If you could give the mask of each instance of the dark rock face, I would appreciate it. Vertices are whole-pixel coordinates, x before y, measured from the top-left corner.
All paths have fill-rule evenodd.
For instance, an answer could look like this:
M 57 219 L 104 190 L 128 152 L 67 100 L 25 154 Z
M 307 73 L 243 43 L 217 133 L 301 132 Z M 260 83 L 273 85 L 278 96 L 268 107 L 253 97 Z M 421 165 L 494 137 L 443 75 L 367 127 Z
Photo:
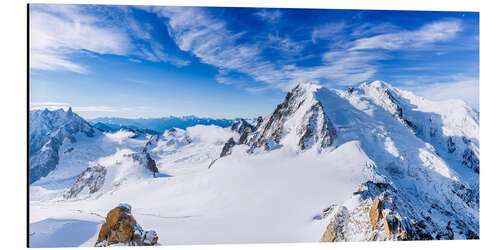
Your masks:
M 302 106 L 306 99 L 307 91 L 303 86 L 299 85 L 287 93 L 283 102 L 276 107 L 272 114 L 264 119 L 259 118 L 254 132 L 247 134 L 243 134 L 238 142 L 242 144 L 246 144 L 250 146 L 250 153 L 256 148 L 263 147 L 267 150 L 274 148 L 270 145 L 280 144 L 283 134 L 284 124 L 288 118 L 297 112 Z M 336 135 L 336 131 L 330 120 L 326 115 L 320 102 L 316 101 L 308 109 L 305 116 L 303 118 L 302 125 L 297 132 L 300 139 L 296 144 L 303 150 L 308 149 L 312 145 L 319 142 L 322 148 L 332 146 Z
M 231 150 L 236 144 L 236 143 L 233 138 L 230 138 L 224 145 L 222 151 L 220 155 L 220 157 L 224 157 L 231 154 Z
M 104 184 L 106 173 L 107 172 L 105 167 L 99 165 L 88 168 L 79 175 L 76 180 L 72 187 L 64 193 L 63 197 L 66 199 L 73 198 L 79 195 L 82 190 L 86 187 L 88 188 L 90 194 L 94 193 L 101 189 Z
M 254 132 L 255 131 L 255 127 L 250 124 L 245 120 L 244 119 L 240 119 L 232 124 L 231 129 L 232 130 L 240 134 L 240 135 L 244 133 L 246 131 L 250 132 Z
M 448 153 L 452 153 L 455 152 L 456 148 L 456 144 L 454 143 L 452 138 L 450 136 L 447 141 L 448 151 Z
M 479 197 L 478 193 L 473 191 L 472 189 L 467 187 L 461 183 L 457 182 L 456 182 L 451 186 L 453 187 L 452 192 L 468 205 L 470 208 L 479 207 Z
M 244 144 L 251 133 L 255 132 L 256 128 L 243 119 L 236 121 L 231 127 L 231 129 L 239 134 L 240 134 L 240 136 L 237 143 L 240 144 Z
M 59 161 L 59 150 L 66 138 L 72 143 L 77 142 L 75 137 L 79 132 L 89 137 L 95 137 L 96 131 L 92 126 L 82 118 L 73 112 L 71 108 L 66 112 L 61 109 L 54 111 L 44 110 L 30 111 L 29 118 L 30 129 L 29 140 L 29 165 L 29 182 L 30 184 L 46 176 L 55 169 Z
M 468 167 L 475 171 L 477 173 L 479 173 L 479 166 L 480 162 L 479 159 L 473 151 L 469 149 L 466 149 L 463 154 L 462 157 L 462 163 L 463 165 Z
M 227 156 L 231 154 L 231 150 L 235 145 L 244 144 L 247 140 L 249 135 L 250 135 L 255 132 L 256 128 L 243 119 L 240 119 L 232 124 L 231 129 L 231 130 L 236 132 L 240 135 L 238 141 L 236 141 L 232 138 L 228 139 L 228 140 L 224 145 L 220 154 L 220 158 Z M 214 161 L 211 165 L 209 166 L 213 165 Z M 261 116 L 260 119 L 262 119 Z
M 313 143 L 318 142 L 320 143 L 322 148 L 324 148 L 332 146 L 335 138 L 336 138 L 336 131 L 333 125 L 329 119 L 324 113 L 322 105 L 318 102 L 311 108 L 309 117 L 299 132 L 300 139 L 298 145 L 302 150 L 308 149 Z M 322 127 L 317 127 L 318 123 L 320 123 Z
M 260 115 L 257 119 L 256 129 L 258 129 L 262 123 L 263 121 L 262 115 L 261 117 Z
M 295 111 L 291 109 L 298 100 L 298 95 L 300 95 L 298 86 L 290 92 L 288 92 L 283 103 L 279 104 L 270 116 L 265 119 L 256 134 L 245 142 L 246 144 L 250 144 L 251 147 L 260 147 L 266 144 L 267 140 L 271 140 L 278 144 L 279 144 L 282 135 L 283 125 L 286 117 Z
M 127 204 L 119 204 L 117 207 L 109 211 L 106 217 L 105 223 L 101 226 L 95 246 L 100 247 L 108 246 L 116 244 L 121 244 L 129 246 L 149 246 L 156 245 L 158 241 L 158 237 L 155 231 L 152 230 L 148 231 L 143 230 L 141 226 L 136 221 L 131 212 L 131 206 Z
M 159 171 L 156 165 L 156 163 L 149 153 L 149 152 L 146 151 L 146 147 L 143 151 L 144 152 L 137 153 L 133 153 L 129 155 L 128 156 L 132 157 L 134 161 L 136 161 L 140 163 L 140 165 L 149 170 L 153 173 L 154 177 Z

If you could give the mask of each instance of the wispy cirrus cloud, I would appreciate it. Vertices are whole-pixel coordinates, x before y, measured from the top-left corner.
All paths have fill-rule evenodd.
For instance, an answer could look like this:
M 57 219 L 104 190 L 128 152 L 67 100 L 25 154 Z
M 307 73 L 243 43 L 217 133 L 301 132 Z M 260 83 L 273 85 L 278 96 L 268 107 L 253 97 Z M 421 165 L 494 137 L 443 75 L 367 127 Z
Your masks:
M 379 61 L 389 59 L 390 55 L 384 50 L 400 50 L 410 48 L 428 48 L 437 42 L 450 40 L 462 29 L 460 21 L 451 19 L 428 23 L 415 30 L 407 31 L 388 23 L 355 25 L 342 22 L 332 23 L 310 28 L 311 39 L 297 41 L 286 35 L 277 35 L 280 33 L 269 33 L 265 36 L 246 42 L 244 31 L 233 32 L 225 21 L 207 13 L 205 9 L 188 7 L 148 7 L 147 10 L 163 18 L 171 36 L 179 48 L 194 55 L 203 63 L 215 66 L 219 71 L 215 78 L 219 83 L 229 84 L 233 82 L 229 73 L 234 72 L 245 74 L 257 81 L 262 82 L 276 88 L 287 90 L 299 82 L 322 82 L 328 85 L 352 85 L 372 78 L 379 70 L 380 65 Z M 278 15 L 267 8 L 253 13 L 258 17 L 271 23 L 276 19 L 282 20 L 283 15 L 280 11 Z M 305 48 L 312 46 L 319 40 L 330 41 L 329 49 L 318 54 L 308 55 Z M 298 59 L 308 56 L 319 58 L 318 63 L 311 65 L 298 64 Z M 269 50 L 279 51 L 273 57 L 269 57 Z M 288 57 L 295 60 L 286 60 Z
M 322 25 L 319 26 L 314 28 L 311 34 L 311 39 L 313 43 L 315 43 L 319 40 L 329 40 L 341 32 L 349 26 L 344 22 L 340 22 L 338 23 L 330 23 Z
M 281 37 L 273 35 L 269 35 L 267 40 L 263 40 L 253 43 L 240 43 L 236 41 L 241 37 L 241 33 L 232 33 L 226 26 L 224 21 L 209 17 L 202 9 L 179 7 L 156 7 L 147 9 L 161 17 L 166 18 L 165 22 L 171 35 L 180 49 L 191 53 L 199 58 L 201 62 L 215 66 L 224 71 L 234 71 L 246 74 L 254 79 L 282 89 L 288 89 L 299 82 L 317 81 L 326 79 L 340 85 L 350 85 L 371 77 L 376 71 L 376 66 L 369 63 L 375 60 L 383 59 L 383 55 L 376 53 L 367 53 L 360 51 L 332 51 L 322 56 L 322 64 L 318 66 L 300 67 L 295 64 L 286 64 L 278 63 L 263 56 L 263 51 L 277 46 L 282 52 L 287 51 L 284 56 L 301 51 L 308 41 L 300 43 L 292 40 L 288 37 Z M 219 82 L 227 84 L 229 80 L 225 74 L 219 74 L 216 78 Z
M 268 9 L 264 8 L 259 11 L 255 12 L 256 17 L 257 16 L 264 21 L 271 23 L 275 23 L 278 22 L 282 15 L 282 12 L 278 9 Z
M 351 50 L 372 49 L 385 49 L 389 50 L 409 48 L 417 48 L 434 43 L 434 42 L 445 41 L 455 36 L 461 29 L 460 21 L 456 20 L 450 20 L 446 21 L 441 21 L 435 22 L 425 25 L 419 29 L 414 31 L 403 31 L 378 35 L 366 38 L 362 38 L 355 41 Z
M 88 73 L 88 69 L 83 65 L 73 62 L 70 58 L 81 51 L 88 51 L 100 54 L 108 54 L 125 55 L 130 48 L 130 40 L 124 33 L 115 28 L 104 28 L 99 25 L 99 18 L 81 13 L 79 7 L 68 5 L 34 5 L 30 7 L 30 39 L 29 43 L 30 49 L 30 68 L 46 70 L 72 71 L 79 73 Z
M 461 99 L 477 110 L 479 110 L 479 78 L 465 76 L 457 73 L 456 75 L 436 77 L 422 77 L 418 79 L 418 82 L 409 81 L 410 85 L 401 87 L 416 93 L 416 94 L 427 98 L 433 100 Z
M 151 32 L 153 28 L 147 23 L 138 22 L 129 13 L 129 8 L 113 8 L 108 11 L 92 6 L 70 5 L 55 5 L 35 4 L 30 6 L 30 17 L 29 21 L 30 31 L 30 39 L 29 43 L 30 51 L 30 68 L 55 71 L 68 71 L 85 74 L 90 72 L 89 67 L 75 61 L 75 57 L 87 53 L 102 55 L 106 54 L 124 56 L 136 56 L 129 60 L 136 60 L 141 59 L 156 62 L 167 62 L 180 67 L 188 65 L 190 61 L 178 58 L 165 52 L 164 46 L 153 38 Z

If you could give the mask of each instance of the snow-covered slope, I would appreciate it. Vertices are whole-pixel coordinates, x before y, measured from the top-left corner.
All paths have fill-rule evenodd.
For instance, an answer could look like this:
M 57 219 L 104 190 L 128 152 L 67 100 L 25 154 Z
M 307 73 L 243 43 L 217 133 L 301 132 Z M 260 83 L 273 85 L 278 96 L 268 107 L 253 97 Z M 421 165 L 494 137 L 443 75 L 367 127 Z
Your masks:
M 94 234 L 85 226 L 86 242 L 76 238 L 73 245 L 91 246 L 95 241 L 98 228 L 108 210 L 123 202 L 132 204 L 134 215 L 145 227 L 155 229 L 162 244 L 240 243 L 339 241 L 444 239 L 479 238 L 479 174 L 474 164 L 479 165 L 479 125 L 477 112 L 458 101 L 432 102 L 381 82 L 373 82 L 344 90 L 330 89 L 312 84 L 301 84 L 289 92 L 282 103 L 266 117 L 257 119 L 255 126 L 241 119 L 228 128 L 200 125 L 184 129 L 172 129 L 158 135 L 138 135 L 126 130 L 96 136 L 86 145 L 82 139 L 73 147 L 80 152 L 61 164 L 47 176 L 30 187 L 30 222 L 34 225 L 69 221 L 98 226 Z M 158 171 L 153 175 L 151 169 L 143 166 L 148 160 L 138 161 L 130 156 L 136 154 L 150 155 Z M 87 163 L 76 168 L 70 167 L 80 158 Z M 58 181 L 67 176 L 73 176 L 72 182 Z M 74 196 L 65 195 L 73 188 L 79 192 Z M 82 182 L 75 186 L 74 181 L 79 175 Z M 89 148 L 98 148 L 99 154 Z
M 100 134 L 95 129 L 82 118 L 76 114 L 70 109 L 66 112 L 62 109 L 54 111 L 42 110 L 30 111 L 29 118 L 29 155 L 30 169 L 29 174 L 30 184 L 45 176 L 55 169 L 61 158 L 61 148 L 63 144 L 74 143 L 81 139 L 85 140 L 90 137 L 93 137 Z M 70 147 L 62 152 L 63 154 L 71 152 L 74 149 Z

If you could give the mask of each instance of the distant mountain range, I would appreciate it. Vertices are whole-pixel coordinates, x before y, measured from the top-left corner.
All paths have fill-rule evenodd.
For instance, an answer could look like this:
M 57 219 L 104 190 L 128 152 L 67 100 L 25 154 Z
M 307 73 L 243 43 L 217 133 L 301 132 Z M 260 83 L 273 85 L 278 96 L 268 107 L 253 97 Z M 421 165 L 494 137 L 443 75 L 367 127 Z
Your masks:
M 239 120 L 238 118 L 234 119 L 223 119 L 203 118 L 195 116 L 180 116 L 182 117 L 168 116 L 170 117 L 154 118 L 141 118 L 133 119 L 113 117 L 102 117 L 87 120 L 96 127 L 106 131 L 115 132 L 122 128 L 142 129 L 144 130 L 148 129 L 160 132 L 174 128 L 186 129 L 188 127 L 199 125 L 214 125 L 222 127 L 228 127 L 232 125 L 234 121 Z

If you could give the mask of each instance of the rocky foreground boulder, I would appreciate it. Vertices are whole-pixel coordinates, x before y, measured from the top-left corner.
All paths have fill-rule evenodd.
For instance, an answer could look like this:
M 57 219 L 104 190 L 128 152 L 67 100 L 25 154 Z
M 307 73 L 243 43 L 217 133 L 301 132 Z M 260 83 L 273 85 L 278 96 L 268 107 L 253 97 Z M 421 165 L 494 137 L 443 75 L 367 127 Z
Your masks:
M 156 245 L 158 241 L 158 237 L 155 231 L 151 230 L 147 231 L 143 230 L 132 215 L 131 212 L 131 206 L 127 204 L 120 204 L 107 213 L 105 222 L 100 229 L 97 241 L 95 244 L 96 247 L 101 247 L 113 245 L 138 246 L 149 246 Z

